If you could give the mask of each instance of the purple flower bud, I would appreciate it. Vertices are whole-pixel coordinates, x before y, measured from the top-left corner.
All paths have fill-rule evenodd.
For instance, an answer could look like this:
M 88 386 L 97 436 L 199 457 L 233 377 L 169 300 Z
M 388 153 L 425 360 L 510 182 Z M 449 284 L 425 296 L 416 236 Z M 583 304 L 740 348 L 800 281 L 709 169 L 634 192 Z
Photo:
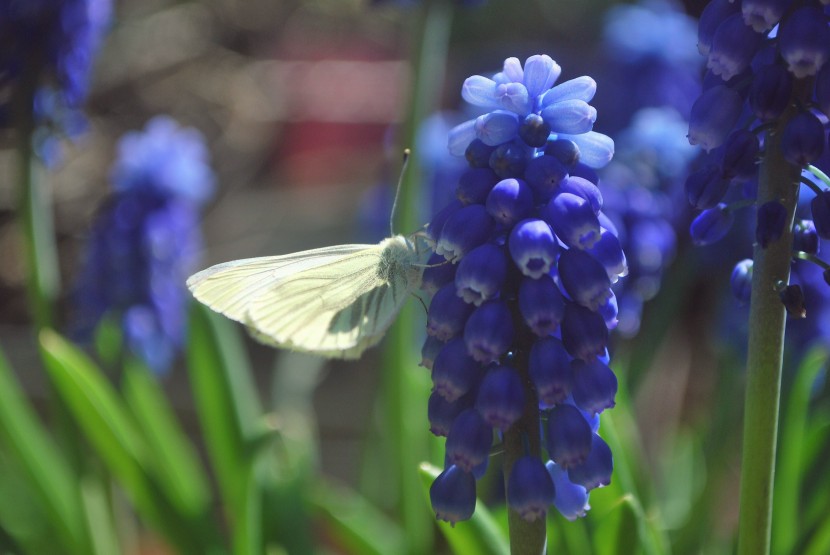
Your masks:
M 724 142 L 740 116 L 743 105 L 743 101 L 738 93 L 725 85 L 716 85 L 706 90 L 696 101 L 691 109 L 688 138 L 691 145 L 699 145 L 707 152 L 719 146 Z
M 482 381 L 479 390 L 476 402 L 476 408 L 486 423 L 504 433 L 520 418 L 524 410 L 525 398 L 524 386 L 518 372 L 512 368 L 502 366 L 489 370 Z
M 567 303 L 563 320 L 561 324 L 562 341 L 566 349 L 571 356 L 589 362 L 604 354 L 608 339 L 608 331 L 603 316 L 576 303 Z
M 789 104 L 793 83 L 793 76 L 782 64 L 769 64 L 762 67 L 754 74 L 749 96 L 749 105 L 752 111 L 761 121 L 768 122 L 774 120 L 780 116 Z
M 619 310 L 616 296 L 612 290 L 610 297 L 602 305 L 598 307 L 597 311 L 604 319 L 606 326 L 609 330 L 613 330 L 619 325 L 618 316 Z
M 601 437 L 594 433 L 592 437 L 592 443 L 590 452 L 586 460 L 583 464 L 568 469 L 568 477 L 573 483 L 581 485 L 589 491 L 595 488 L 610 485 L 613 468 L 613 460 L 611 451 L 608 445 Z
M 523 77 L 523 82 L 532 98 L 536 98 L 551 88 L 561 73 L 561 68 L 549 55 L 535 55 L 528 57 L 525 63 Z
M 714 207 L 722 200 L 726 193 L 730 182 L 722 176 L 720 167 L 716 164 L 712 163 L 702 169 L 692 173 L 687 178 L 685 184 L 685 191 L 690 204 L 697 209 L 706 209 Z
M 583 249 L 591 248 L 600 238 L 601 234 L 600 224 L 590 202 L 571 193 L 559 193 L 541 211 L 542 218 L 551 226 L 557 236 L 567 245 L 572 248 Z
M 750 259 L 744 259 L 736 264 L 731 275 L 730 281 L 731 289 L 735 297 L 743 304 L 749 303 L 751 293 L 751 286 L 753 267 L 753 261 Z
M 527 153 L 522 145 L 515 142 L 509 142 L 500 145 L 495 149 L 491 155 L 489 165 L 498 176 L 504 179 L 512 177 L 519 177 L 523 174 L 526 162 Z
M 590 507 L 588 503 L 588 497 L 587 490 L 582 486 L 572 483 L 568 478 L 566 470 L 557 465 L 552 461 L 547 461 L 546 467 L 554 483 L 555 489 L 555 493 L 554 506 L 567 520 L 572 521 L 585 516 L 586 512 Z
M 611 297 L 610 280 L 604 267 L 588 253 L 577 249 L 569 249 L 561 253 L 558 264 L 558 269 L 561 282 L 565 290 L 573 300 L 590 309 L 594 312 Z
M 792 284 L 785 287 L 779 292 L 779 296 L 786 309 L 789 316 L 798 319 L 802 319 L 806 317 L 806 308 L 804 302 L 804 294 L 802 288 L 797 284 Z
M 597 85 L 594 79 L 589 76 L 582 76 L 562 83 L 556 86 L 544 94 L 540 101 L 540 107 L 544 108 L 567 99 L 576 99 L 586 102 L 590 102 L 593 98 L 597 89 Z
M 487 210 L 494 220 L 506 227 L 510 227 L 530 214 L 533 209 L 533 195 L 532 191 L 525 181 L 520 179 L 509 178 L 498 182 L 487 195 L 486 206 Z
M 479 139 L 475 138 L 474 129 L 473 132 L 473 139 L 465 148 L 463 153 L 469 165 L 474 168 L 489 168 L 490 159 L 495 147 L 487 145 Z
M 442 472 L 435 480 L 430 488 L 430 500 L 437 519 L 449 522 L 453 525 L 457 522 L 467 520 L 473 515 L 476 503 L 475 479 L 471 473 L 464 471 L 458 467 L 453 465 Z
M 447 460 L 451 463 L 468 472 L 481 463 L 488 457 L 492 441 L 492 428 L 486 423 L 477 410 L 471 408 L 463 411 L 455 418 L 448 433 L 445 447 Z
M 815 228 L 819 236 L 823 239 L 830 239 L 830 191 L 825 190 L 811 201 L 811 211 Z
M 830 117 L 830 63 L 825 63 L 821 70 L 818 73 L 815 84 L 815 96 L 818 109 L 822 111 L 826 116 Z
M 496 96 L 500 99 L 501 107 L 520 116 L 526 116 L 531 110 L 533 101 L 530 97 L 527 88 L 521 83 L 512 82 L 498 84 L 496 88 Z
M 559 248 L 553 233 L 547 223 L 541 220 L 529 219 L 521 222 L 514 227 L 509 238 L 509 249 L 512 259 L 524 275 L 536 279 L 549 272 L 555 262 Z
M 467 252 L 487 241 L 494 227 L 494 223 L 483 205 L 473 204 L 461 208 L 451 213 L 444 224 L 437 242 L 435 252 L 445 257 L 448 261 L 453 262 L 460 260 Z
M 716 31 L 722 22 L 734 14 L 739 13 L 740 8 L 740 4 L 731 0 L 712 0 L 705 7 L 700 17 L 698 32 L 698 50 L 702 56 L 708 56 L 710 52 Z
M 435 436 L 446 437 L 456 417 L 464 410 L 470 407 L 470 401 L 467 396 L 462 397 L 454 402 L 449 402 L 445 398 L 435 391 L 433 391 L 428 400 L 428 417 L 430 425 L 430 430 Z
M 546 145 L 547 140 L 551 133 L 551 127 L 544 121 L 542 117 L 534 113 L 527 115 L 520 125 L 518 133 L 520 138 L 530 147 L 540 148 Z
M 491 146 L 497 146 L 513 139 L 518 134 L 519 120 L 515 113 L 501 110 L 496 110 L 479 116 L 475 121 L 475 125 L 476 137 L 485 144 Z
M 449 131 L 448 136 L 448 150 L 452 156 L 467 156 L 467 148 L 474 142 L 479 140 L 476 139 L 475 120 L 469 120 L 456 126 Z
M 456 294 L 466 302 L 479 306 L 484 302 L 498 296 L 507 276 L 507 260 L 503 248 L 487 243 L 470 251 L 459 263 L 455 278 Z
M 514 337 L 514 330 L 510 312 L 506 304 L 500 301 L 490 301 L 475 309 L 468 319 L 464 333 L 464 339 L 468 352 L 472 358 L 481 363 L 488 364 L 495 361 L 508 351 Z
M 590 131 L 589 132 L 575 135 L 563 133 L 558 133 L 558 138 L 564 140 L 569 140 L 575 143 L 579 149 L 579 161 L 587 166 L 591 168 L 602 168 L 610 162 L 613 157 L 615 149 L 614 141 L 610 137 L 598 132 Z
M 785 159 L 792 164 L 803 167 L 816 160 L 822 155 L 825 145 L 825 135 L 823 126 L 820 120 L 810 112 L 806 111 L 799 113 L 787 123 L 782 134 L 781 146 Z
M 619 277 L 627 275 L 628 272 L 627 261 L 618 237 L 611 231 L 602 227 L 600 238 L 587 252 L 605 268 L 611 283 L 616 283 Z
M 772 29 L 778 23 L 788 7 L 792 2 L 792 0 L 743 0 L 741 4 L 742 15 L 745 23 L 758 33 L 766 32 Z
M 573 372 L 570 362 L 570 358 L 561 341 L 553 337 L 547 337 L 534 343 L 529 356 L 529 373 L 537 392 L 540 408 L 547 409 L 565 401 L 572 389 L 573 383 Z
M 426 326 L 427 334 L 443 342 L 448 341 L 462 332 L 467 319 L 473 310 L 473 306 L 461 299 L 456 290 L 456 284 L 450 283 L 443 286 L 435 295 L 430 303 Z
M 507 504 L 527 522 L 533 522 L 539 519 L 544 519 L 549 506 L 553 504 L 555 496 L 555 491 L 553 481 L 545 466 L 538 457 L 527 455 L 518 459 L 514 464 L 508 477 L 507 490 Z
M 827 18 L 819 8 L 805 7 L 794 11 L 782 24 L 778 36 L 780 53 L 788 65 L 788 69 L 795 77 L 799 79 L 816 74 L 819 70 L 830 58 L 830 28 L 827 23 Z
M 420 365 L 425 368 L 431 371 L 433 368 L 434 361 L 438 354 L 444 348 L 444 343 L 431 336 L 427 336 L 421 350 L 421 360 Z
M 545 148 L 545 155 L 552 156 L 561 162 L 565 167 L 571 167 L 578 163 L 580 158 L 580 153 L 578 145 L 572 141 L 560 138 L 548 142 Z
M 724 81 L 728 81 L 748 68 L 753 57 L 759 49 L 763 40 L 763 35 L 754 31 L 744 23 L 743 18 L 738 14 L 734 14 L 723 21 L 718 27 L 714 35 L 711 49 L 708 54 L 707 67 L 716 75 L 720 76 Z
M 500 107 L 500 102 L 496 94 L 497 83 L 493 80 L 479 75 L 475 75 L 466 79 L 462 86 L 462 98 L 469 103 L 484 108 L 495 109 Z
M 439 241 L 443 227 L 450 216 L 460 209 L 464 205 L 459 201 L 456 200 L 451 202 L 436 214 L 435 214 L 427 227 L 427 233 L 432 241 L 436 243 Z
M 434 252 L 428 260 L 422 276 L 421 289 L 430 295 L 434 295 L 440 288 L 454 280 L 456 269 L 456 265 L 450 263 L 442 256 Z
M 561 182 L 567 177 L 568 173 L 567 169 L 556 157 L 548 155 L 543 155 L 531 159 L 527 163 L 525 171 L 525 179 L 535 194 L 538 201 L 542 202 L 546 202 L 557 193 Z
M 723 155 L 721 161 L 721 168 L 724 178 L 746 180 L 757 176 L 760 151 L 760 144 L 756 135 L 747 129 L 741 129 L 733 132 L 727 139 L 723 147 Z
M 544 337 L 556 331 L 564 315 L 565 301 L 558 287 L 549 275 L 543 275 L 536 279 L 529 277 L 522 278 L 519 288 L 518 297 L 519 309 L 525 322 L 534 334 L 540 337 Z
M 576 359 L 572 364 L 574 376 L 573 397 L 576 406 L 592 415 L 600 413 L 605 409 L 614 407 L 618 383 L 613 371 L 605 364 L 597 359 L 587 363 Z
M 476 386 L 481 378 L 482 372 L 480 365 L 468 355 L 466 346 L 463 339 L 456 338 L 449 341 L 434 359 L 432 371 L 432 379 L 434 386 L 434 390 L 448 401 L 453 402 Z
M 549 125 L 552 131 L 557 133 L 580 134 L 585 133 L 592 130 L 594 122 L 597 120 L 597 110 L 582 100 L 568 99 L 554 103 L 541 110 L 541 116 L 545 123 Z
M 587 200 L 590 204 L 595 214 L 601 210 L 603 202 L 602 196 L 597 186 L 591 180 L 575 175 L 573 171 L 570 176 L 565 178 L 560 185 L 560 192 L 573 194 Z M 583 168 L 586 170 L 590 170 L 590 168 Z
M 455 192 L 457 197 L 464 205 L 473 204 L 484 204 L 489 193 L 495 184 L 499 181 L 499 177 L 493 172 L 485 161 L 485 166 L 472 168 L 467 170 L 460 176 L 458 186 Z
M 819 251 L 819 238 L 814 224 L 812 220 L 796 220 L 793 227 L 793 250 L 816 255 Z
M 787 211 L 783 204 L 774 200 L 765 203 L 759 206 L 757 215 L 756 236 L 756 241 L 760 244 L 762 248 L 766 248 L 770 243 L 776 241 L 781 238 L 787 219 Z
M 694 244 L 699 246 L 711 244 L 721 239 L 730 229 L 734 220 L 734 216 L 725 204 L 721 203 L 713 208 L 705 210 L 698 215 L 693 221 L 690 227 L 690 233 Z
M 585 462 L 591 449 L 592 437 L 591 427 L 580 411 L 575 406 L 568 404 L 559 404 L 549 412 L 546 440 L 546 446 L 551 459 L 564 470 L 579 465 Z

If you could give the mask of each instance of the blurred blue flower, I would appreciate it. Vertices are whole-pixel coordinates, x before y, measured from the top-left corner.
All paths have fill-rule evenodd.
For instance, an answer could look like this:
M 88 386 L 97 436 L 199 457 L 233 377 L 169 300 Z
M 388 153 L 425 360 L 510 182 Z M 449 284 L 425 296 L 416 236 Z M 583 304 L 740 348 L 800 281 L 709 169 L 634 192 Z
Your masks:
M 208 155 L 202 136 L 195 130 L 181 127 L 168 117 L 158 117 L 148 122 L 143 132 L 128 133 L 119 141 L 117 158 L 112 171 L 113 195 L 102 207 L 95 219 L 73 296 L 75 316 L 72 326 L 79 339 L 89 338 L 103 317 L 109 313 L 121 321 L 127 346 L 156 372 L 163 373 L 169 368 L 184 341 L 187 295 L 184 282 L 193 269 L 201 244 L 199 225 L 199 209 L 210 197 L 214 188 L 214 176 L 208 164 Z

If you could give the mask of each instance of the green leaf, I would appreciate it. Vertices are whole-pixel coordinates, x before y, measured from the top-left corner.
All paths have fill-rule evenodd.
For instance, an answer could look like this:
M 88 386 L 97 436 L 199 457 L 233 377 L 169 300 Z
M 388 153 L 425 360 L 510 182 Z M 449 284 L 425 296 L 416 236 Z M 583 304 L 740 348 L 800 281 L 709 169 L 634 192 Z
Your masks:
M 633 555 L 638 552 L 641 545 L 640 534 L 632 532 L 636 529 L 641 527 L 642 513 L 638 503 L 629 495 L 624 495 L 618 502 L 615 507 L 601 518 L 594 535 L 596 549 L 593 551 L 600 555 Z
M 239 513 L 234 515 L 233 532 L 233 554 L 238 555 L 258 555 L 263 552 L 262 515 L 262 492 L 257 482 L 255 464 L 251 463 L 245 470 L 242 482 L 244 483 L 244 502 Z
M 437 522 L 439 528 L 449 544 L 453 552 L 459 555 L 477 554 L 486 555 L 507 555 L 509 551 L 509 545 L 499 526 L 483 502 L 477 501 L 475 512 L 470 520 L 456 523 L 454 527 L 443 521 Z M 423 462 L 419 470 L 423 489 L 427 503 L 429 503 L 429 490 L 435 478 L 439 475 L 440 471 L 437 467 Z
M 197 459 L 195 451 L 184 433 L 156 379 L 145 366 L 133 358 L 128 358 L 124 368 L 123 392 L 144 441 L 152 454 L 148 462 L 152 467 L 152 473 L 173 504 L 177 511 L 190 518 L 198 518 L 209 510 L 210 491 L 207 479 Z
M 17 461 L 20 468 L 24 470 L 42 508 L 55 532 L 55 548 L 63 552 L 84 554 L 91 552 L 90 538 L 84 520 L 82 497 L 77 480 L 69 465 L 43 428 L 29 405 L 24 401 L 24 397 L 4 356 L 0 352 L 0 440 L 5 448 Z
M 93 555 L 117 555 L 121 553 L 121 548 L 108 496 L 109 492 L 102 482 L 101 477 L 87 476 L 82 480 L 81 485 L 85 508 L 87 523 L 92 534 L 93 550 Z

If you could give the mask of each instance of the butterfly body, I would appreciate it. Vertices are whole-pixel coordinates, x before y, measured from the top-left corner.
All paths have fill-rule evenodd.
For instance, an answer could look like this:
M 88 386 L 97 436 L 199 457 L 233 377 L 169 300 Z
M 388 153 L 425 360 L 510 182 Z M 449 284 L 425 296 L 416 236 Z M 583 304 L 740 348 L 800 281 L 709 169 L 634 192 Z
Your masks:
M 337 358 L 358 358 L 364 350 L 378 343 L 408 296 L 420 287 L 424 263 L 430 252 L 416 243 L 417 239 L 398 235 L 386 239 L 377 245 L 341 245 L 280 256 L 238 260 L 217 265 L 189 277 L 187 284 L 194 296 L 212 309 L 246 325 L 257 340 L 270 345 Z

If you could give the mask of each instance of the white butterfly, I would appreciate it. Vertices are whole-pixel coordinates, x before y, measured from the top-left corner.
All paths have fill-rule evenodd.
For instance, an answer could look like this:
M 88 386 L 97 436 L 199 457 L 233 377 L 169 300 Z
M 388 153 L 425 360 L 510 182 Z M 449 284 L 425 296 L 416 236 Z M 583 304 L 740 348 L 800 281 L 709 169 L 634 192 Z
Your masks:
M 328 247 L 279 256 L 244 259 L 218 264 L 193 275 L 186 282 L 194 297 L 212 309 L 246 325 L 254 338 L 266 344 L 335 358 L 356 359 L 368 348 L 378 343 L 409 295 L 420 287 L 424 266 L 431 252 L 420 237 L 395 235 L 376 245 L 354 244 Z

